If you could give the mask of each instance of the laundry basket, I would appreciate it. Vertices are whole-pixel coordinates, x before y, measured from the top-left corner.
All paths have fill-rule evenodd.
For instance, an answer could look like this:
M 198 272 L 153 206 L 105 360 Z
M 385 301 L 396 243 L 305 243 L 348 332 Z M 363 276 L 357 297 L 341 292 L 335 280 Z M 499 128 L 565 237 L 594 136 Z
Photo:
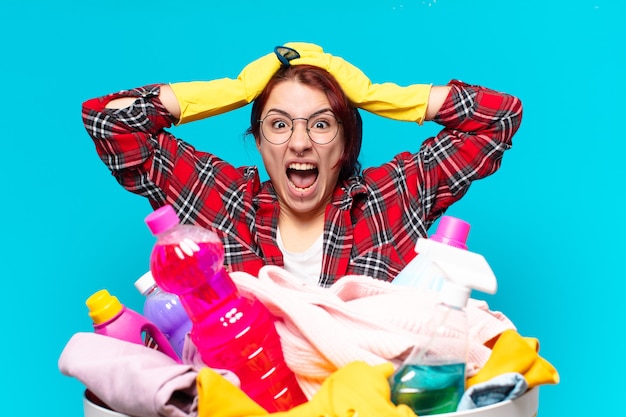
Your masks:
M 539 392 L 539 388 L 535 387 L 520 397 L 514 400 L 509 400 L 496 404 L 462 412 L 441 414 L 438 416 L 456 417 L 534 417 L 538 414 Z M 126 415 L 116 412 L 97 404 L 97 398 L 87 390 L 83 396 L 84 412 L 84 417 L 130 417 Z

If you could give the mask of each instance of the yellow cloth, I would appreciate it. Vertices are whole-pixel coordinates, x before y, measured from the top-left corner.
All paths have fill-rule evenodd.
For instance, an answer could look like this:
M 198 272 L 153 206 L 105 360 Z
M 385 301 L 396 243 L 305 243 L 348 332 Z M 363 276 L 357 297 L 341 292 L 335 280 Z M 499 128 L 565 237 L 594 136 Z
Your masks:
M 361 361 L 355 361 L 341 368 L 325 380 L 320 389 L 308 402 L 295 407 L 288 411 L 267 414 L 241 391 L 210 369 L 205 368 L 198 374 L 199 417 L 250 417 L 266 415 L 274 417 L 382 417 L 416 417 L 414 412 L 406 405 L 395 406 L 390 400 L 390 389 L 388 379 L 393 374 L 393 365 L 389 363 L 375 366 L 371 366 Z
M 267 411 L 255 402 L 237 387 L 210 368 L 205 367 L 200 370 L 196 379 L 198 392 L 198 417 L 238 417 L 257 416 L 268 415 Z
M 559 376 L 557 370 L 547 361 L 538 355 L 539 343 L 536 338 L 523 337 L 514 330 L 505 330 L 498 338 L 493 347 L 491 355 L 481 370 L 467 380 L 467 387 L 487 381 L 496 376 L 508 372 L 515 372 L 523 375 L 528 385 L 529 389 L 539 385 L 548 384 L 555 384 L 559 382 Z
M 428 84 L 418 84 L 402 87 L 393 83 L 373 84 L 367 76 L 358 68 L 339 57 L 324 52 L 321 47 L 311 43 L 293 42 L 284 45 L 296 50 L 301 56 L 290 61 L 290 65 L 312 65 L 325 69 L 335 77 L 350 100 L 355 106 L 376 114 L 392 119 L 422 123 L 425 117 L 428 100 L 432 86 Z
M 180 106 L 181 114 L 178 124 L 182 124 L 227 112 L 245 106 L 254 100 L 263 90 L 271 78 L 278 70 L 281 64 L 276 54 L 272 52 L 248 64 L 241 72 L 236 79 L 225 78 L 208 81 L 201 81 L 174 83 L 170 85 Z

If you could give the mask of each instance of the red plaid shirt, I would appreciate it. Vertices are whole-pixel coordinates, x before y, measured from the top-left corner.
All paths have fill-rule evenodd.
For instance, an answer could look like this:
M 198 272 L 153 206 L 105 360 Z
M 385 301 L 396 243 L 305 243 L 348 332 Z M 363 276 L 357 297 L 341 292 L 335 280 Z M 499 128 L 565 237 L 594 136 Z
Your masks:
M 418 237 L 427 235 L 427 230 L 451 205 L 465 194 L 473 181 L 490 175 L 499 168 L 504 151 L 508 150 L 521 121 L 522 105 L 517 97 L 452 80 L 452 90 L 434 121 L 444 126 L 439 134 L 424 141 L 417 153 L 402 152 L 382 166 L 365 169 L 362 174 L 338 185 L 326 210 L 325 220 L 322 271 L 319 284 L 326 287 L 345 274 L 362 274 L 389 281 L 415 256 L 414 246 Z M 264 264 L 283 266 L 282 254 L 275 241 L 280 204 L 270 181 L 261 183 L 256 167 L 235 167 L 210 153 L 200 151 L 166 131 L 174 121 L 158 99 L 159 85 L 149 85 L 86 101 L 83 105 L 83 120 L 101 158 L 122 186 L 130 191 L 147 197 L 154 209 L 170 203 L 177 211 L 183 223 L 195 223 L 212 230 L 221 237 L 225 250 L 225 264 L 232 270 L 244 271 L 255 275 Z M 112 99 L 129 96 L 138 98 L 131 107 L 120 109 L 104 109 Z

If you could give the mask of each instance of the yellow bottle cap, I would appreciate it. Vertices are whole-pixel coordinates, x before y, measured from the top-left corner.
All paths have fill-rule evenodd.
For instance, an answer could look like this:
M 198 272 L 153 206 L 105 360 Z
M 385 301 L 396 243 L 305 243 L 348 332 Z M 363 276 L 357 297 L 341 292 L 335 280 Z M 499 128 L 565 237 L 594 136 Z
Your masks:
M 109 321 L 121 312 L 124 306 L 120 302 L 117 297 L 113 296 L 105 289 L 93 293 L 86 301 L 86 304 L 89 310 L 89 315 L 95 324 L 100 324 Z

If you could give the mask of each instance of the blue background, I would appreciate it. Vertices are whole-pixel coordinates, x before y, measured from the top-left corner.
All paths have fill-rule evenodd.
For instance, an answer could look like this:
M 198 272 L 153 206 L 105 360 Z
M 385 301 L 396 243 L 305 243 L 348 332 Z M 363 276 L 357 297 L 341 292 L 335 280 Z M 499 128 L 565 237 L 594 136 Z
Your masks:
M 84 302 L 93 292 L 105 287 L 130 307 L 139 310 L 143 300 L 132 284 L 146 269 L 153 239 L 142 220 L 151 210 L 146 201 L 121 189 L 100 161 L 81 123 L 80 111 L 83 100 L 147 83 L 235 77 L 246 64 L 286 41 L 313 42 L 361 67 L 375 82 L 444 84 L 453 77 L 515 94 L 524 101 L 524 120 L 499 173 L 474 185 L 466 197 L 447 212 L 473 224 L 468 245 L 488 259 L 499 279 L 499 292 L 492 296 L 473 294 L 509 316 L 524 335 L 540 338 L 541 354 L 560 370 L 561 383 L 541 388 L 540 416 L 611 414 L 623 408 L 624 377 L 623 344 L 624 235 L 623 158 L 625 147 L 624 119 L 626 26 L 624 3 L 616 0 L 567 1 L 412 0 L 283 2 L 117 1 L 10 1 L 0 6 L 2 94 L 0 110 L 2 121 L 2 232 L 1 267 L 3 326 L 4 415 L 82 416 L 81 383 L 58 372 L 57 359 L 72 333 L 92 330 Z M 239 165 L 260 163 L 251 140 L 243 140 L 250 107 L 176 129 L 176 134 Z M 436 126 L 396 122 L 365 114 L 363 165 L 379 164 L 405 148 L 416 150 L 420 141 L 436 132 Z

